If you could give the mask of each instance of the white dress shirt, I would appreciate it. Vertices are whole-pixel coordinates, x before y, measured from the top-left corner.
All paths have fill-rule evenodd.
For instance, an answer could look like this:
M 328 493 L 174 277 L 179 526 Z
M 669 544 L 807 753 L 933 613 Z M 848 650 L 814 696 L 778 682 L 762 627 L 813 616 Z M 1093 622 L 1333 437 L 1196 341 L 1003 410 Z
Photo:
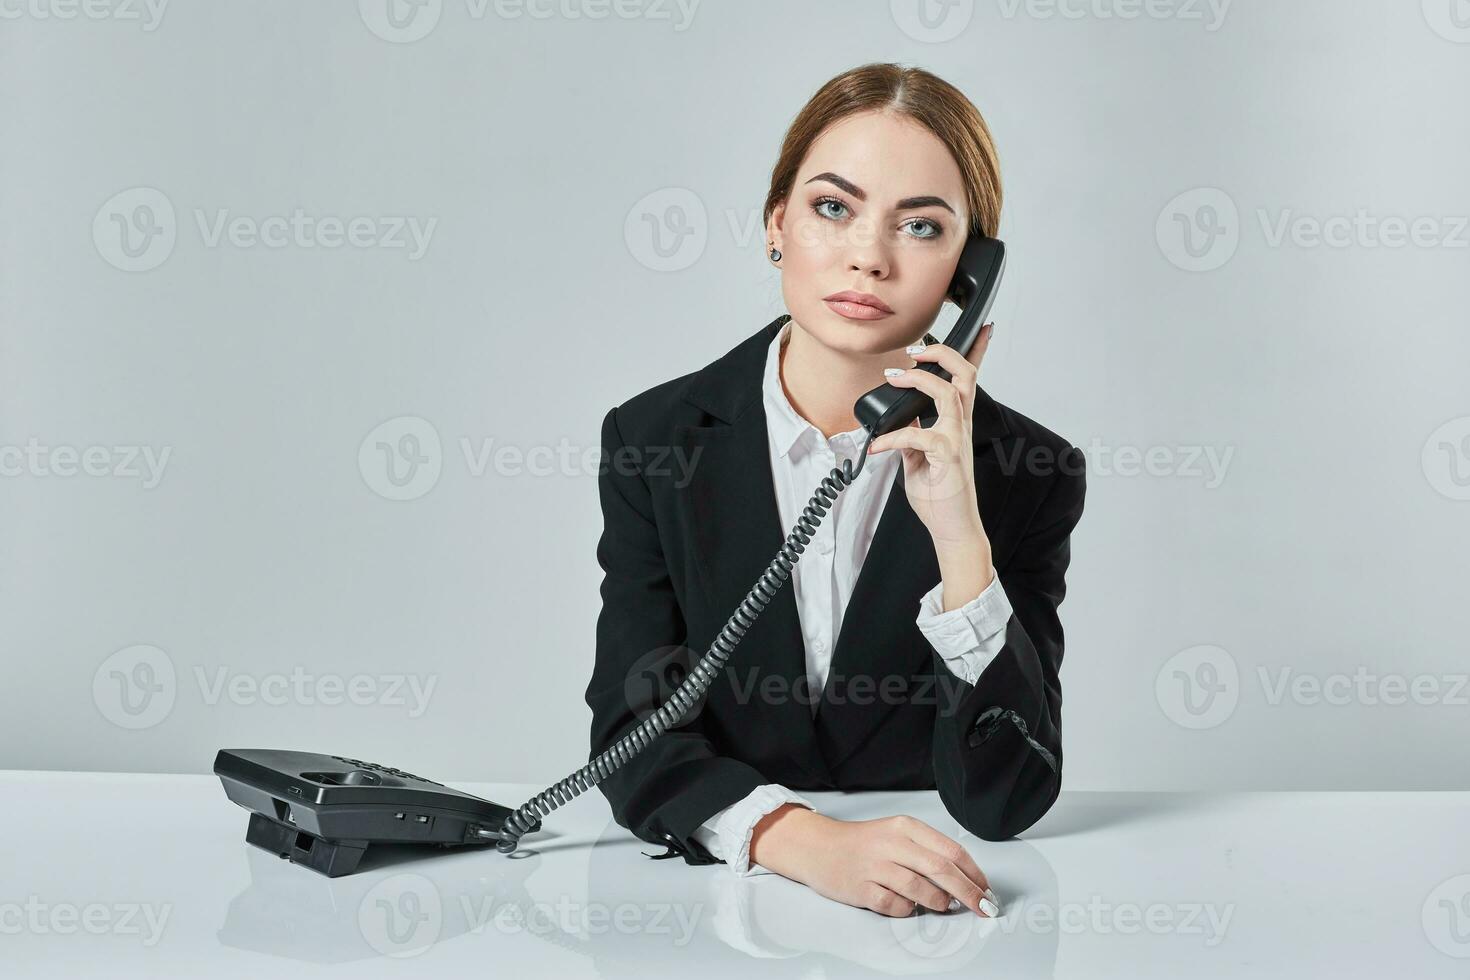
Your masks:
M 806 668 L 815 711 L 826 680 L 843 615 L 902 460 L 901 450 L 892 450 L 869 457 L 859 478 L 839 493 L 791 573 L 804 643 Z M 847 459 L 857 460 L 867 436 L 861 427 L 827 438 L 792 407 L 781 382 L 780 358 L 792 326 L 788 320 L 768 348 L 763 389 L 774 485 L 783 534 L 791 531 L 822 479 Z M 979 596 L 954 610 L 942 612 L 942 580 L 921 598 L 916 624 L 953 674 L 973 685 L 1004 645 L 1006 628 L 1012 609 L 997 576 Z M 816 809 L 810 802 L 780 784 L 768 783 L 710 817 L 691 836 L 739 875 L 771 873 L 748 859 L 751 834 L 759 819 L 788 801 Z

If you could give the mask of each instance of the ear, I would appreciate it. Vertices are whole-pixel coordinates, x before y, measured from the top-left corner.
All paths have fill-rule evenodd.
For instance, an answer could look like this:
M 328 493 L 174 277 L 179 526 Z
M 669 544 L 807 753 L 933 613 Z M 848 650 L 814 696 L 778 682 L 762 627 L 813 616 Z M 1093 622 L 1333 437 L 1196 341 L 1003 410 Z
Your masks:
M 774 207 L 766 228 L 767 239 L 779 239 L 783 232 L 784 213 L 786 208 L 786 202 L 782 201 Z

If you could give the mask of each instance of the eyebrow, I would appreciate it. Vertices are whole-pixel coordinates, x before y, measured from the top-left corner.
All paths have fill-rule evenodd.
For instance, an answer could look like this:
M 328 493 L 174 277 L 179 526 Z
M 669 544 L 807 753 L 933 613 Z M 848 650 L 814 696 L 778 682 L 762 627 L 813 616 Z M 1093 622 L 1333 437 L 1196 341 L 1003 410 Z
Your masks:
M 840 175 L 830 172 L 824 172 L 813 177 L 806 182 L 825 181 L 829 182 L 861 201 L 866 201 L 866 193 L 860 188 Z M 924 195 L 901 199 L 896 205 L 896 210 L 904 210 L 930 206 L 939 206 L 955 215 L 954 209 L 942 198 L 932 195 Z

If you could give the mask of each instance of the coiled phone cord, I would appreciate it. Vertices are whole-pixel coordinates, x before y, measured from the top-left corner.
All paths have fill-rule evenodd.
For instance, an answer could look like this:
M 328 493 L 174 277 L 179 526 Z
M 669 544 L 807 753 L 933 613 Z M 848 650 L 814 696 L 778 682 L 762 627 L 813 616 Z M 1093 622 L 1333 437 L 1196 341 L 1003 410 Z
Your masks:
M 858 456 L 856 468 L 851 459 L 844 460 L 842 467 L 834 467 L 813 494 L 782 547 L 722 629 L 707 652 L 671 696 L 643 722 L 583 767 L 531 799 L 510 815 L 499 830 L 480 829 L 479 836 L 497 839 L 497 850 L 508 855 L 516 850 L 521 836 L 539 827 L 542 818 L 596 785 L 646 748 L 648 744 L 679 722 L 725 668 L 735 648 L 777 591 L 781 589 L 835 498 L 860 475 L 875 436 L 870 432 Z

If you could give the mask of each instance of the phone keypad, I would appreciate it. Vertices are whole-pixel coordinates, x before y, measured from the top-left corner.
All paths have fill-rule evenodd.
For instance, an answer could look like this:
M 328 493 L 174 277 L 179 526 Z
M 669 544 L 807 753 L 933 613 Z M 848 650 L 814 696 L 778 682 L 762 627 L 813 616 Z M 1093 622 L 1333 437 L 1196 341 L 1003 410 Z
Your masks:
M 432 780 L 391 767 L 385 766 L 372 762 L 338 756 L 330 757 L 356 768 L 370 770 L 405 779 L 415 780 L 437 786 L 443 786 L 443 784 Z

